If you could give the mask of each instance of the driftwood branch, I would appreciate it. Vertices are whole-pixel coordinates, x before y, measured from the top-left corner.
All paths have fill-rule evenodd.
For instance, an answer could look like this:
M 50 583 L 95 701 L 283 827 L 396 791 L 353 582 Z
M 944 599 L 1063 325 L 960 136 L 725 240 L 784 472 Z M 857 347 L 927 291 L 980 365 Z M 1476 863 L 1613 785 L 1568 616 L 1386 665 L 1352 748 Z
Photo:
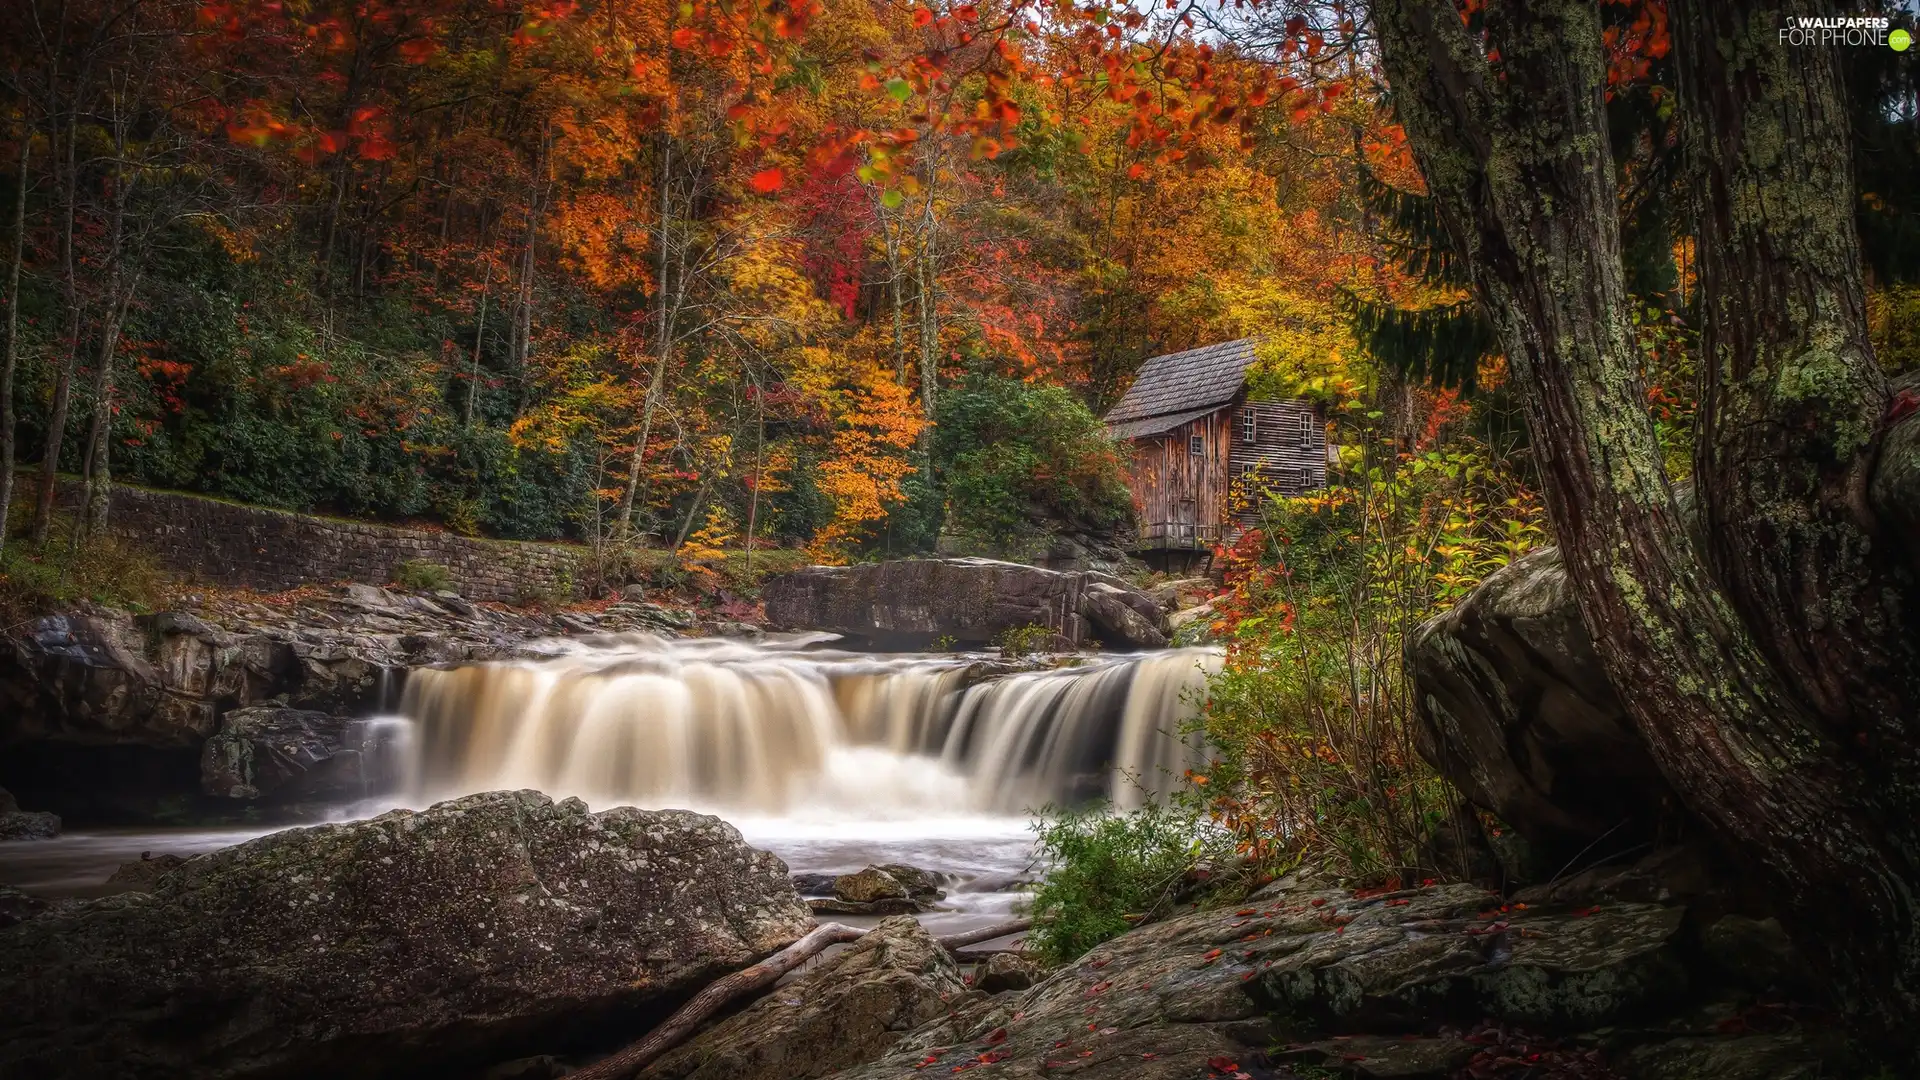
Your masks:
M 832 944 L 854 941 L 866 932 L 837 922 L 819 926 L 788 947 L 762 961 L 711 983 L 664 1023 L 643 1038 L 607 1058 L 569 1074 L 572 1080 L 625 1080 L 691 1035 L 703 1022 L 735 998 L 766 988 Z
M 703 1023 L 734 999 L 764 990 L 831 945 L 857 940 L 868 931 L 836 923 L 822 925 L 767 959 L 711 983 L 661 1025 L 640 1040 L 602 1060 L 569 1074 L 570 1080 L 626 1080 L 692 1035 Z M 1017 919 L 937 939 L 939 944 L 949 951 L 1031 929 L 1031 919 Z
M 938 938 L 939 944 L 951 951 L 997 938 L 1031 930 L 1033 923 L 1031 919 L 1014 919 L 965 932 Z

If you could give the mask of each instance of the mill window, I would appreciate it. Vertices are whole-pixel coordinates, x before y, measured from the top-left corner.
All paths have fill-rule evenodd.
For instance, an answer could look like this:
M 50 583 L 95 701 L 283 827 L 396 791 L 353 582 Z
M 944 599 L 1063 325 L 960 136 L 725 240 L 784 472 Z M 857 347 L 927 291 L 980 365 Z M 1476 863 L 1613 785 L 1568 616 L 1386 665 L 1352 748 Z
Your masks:
M 1189 436 L 1189 452 L 1192 457 L 1201 457 L 1205 456 L 1205 443 L 1204 436 L 1198 435 Z
M 1301 447 L 1308 447 L 1312 446 L 1311 427 L 1313 418 L 1310 413 L 1301 413 L 1298 418 L 1299 424 L 1299 438 Z
M 1250 410 L 1242 412 L 1240 419 L 1241 441 L 1247 444 L 1257 443 L 1258 420 L 1257 415 Z

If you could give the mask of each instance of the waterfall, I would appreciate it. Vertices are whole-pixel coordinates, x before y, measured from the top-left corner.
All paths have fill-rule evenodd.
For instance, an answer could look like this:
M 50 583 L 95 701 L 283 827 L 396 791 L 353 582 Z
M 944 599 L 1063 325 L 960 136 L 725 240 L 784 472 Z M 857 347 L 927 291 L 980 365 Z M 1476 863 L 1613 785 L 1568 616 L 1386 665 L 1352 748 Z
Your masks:
M 528 787 L 601 805 L 681 806 L 759 814 L 825 809 L 870 817 L 945 812 L 1015 813 L 1042 805 L 1103 797 L 1134 807 L 1165 789 L 1199 758 L 1196 737 L 1184 733 L 1221 655 L 1206 648 L 1089 658 L 1075 666 L 981 678 L 981 657 L 868 655 L 819 649 L 817 637 L 757 645 L 717 639 L 673 640 L 627 635 L 558 645 L 552 654 L 524 660 L 415 671 L 406 681 L 400 712 L 414 723 L 413 794 L 430 798 L 487 789 Z

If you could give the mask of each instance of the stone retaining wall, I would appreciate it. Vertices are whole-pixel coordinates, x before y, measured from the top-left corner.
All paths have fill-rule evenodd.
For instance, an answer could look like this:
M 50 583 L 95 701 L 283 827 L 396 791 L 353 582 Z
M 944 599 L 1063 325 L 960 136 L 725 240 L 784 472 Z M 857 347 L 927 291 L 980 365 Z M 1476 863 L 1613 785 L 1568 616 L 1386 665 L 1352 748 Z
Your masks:
M 324 518 L 116 484 L 110 516 L 111 532 L 144 550 L 172 572 L 214 584 L 272 591 L 308 584 L 347 581 L 387 584 L 402 561 L 418 560 L 446 567 L 452 589 L 471 600 L 509 602 L 529 598 L 573 595 L 586 577 L 587 551 L 563 545 L 473 539 L 452 534 Z M 82 485 L 70 480 L 62 484 L 61 502 L 78 506 Z

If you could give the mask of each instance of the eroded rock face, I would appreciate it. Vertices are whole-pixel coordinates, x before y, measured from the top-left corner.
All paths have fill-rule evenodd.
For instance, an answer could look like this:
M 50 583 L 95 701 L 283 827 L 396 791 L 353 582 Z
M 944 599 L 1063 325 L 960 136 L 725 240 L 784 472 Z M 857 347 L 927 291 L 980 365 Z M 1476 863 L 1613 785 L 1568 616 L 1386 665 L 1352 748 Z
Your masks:
M 347 719 L 322 712 L 257 705 L 223 715 L 219 732 L 204 743 L 201 760 L 202 792 L 217 798 L 324 804 L 355 800 L 397 789 L 405 778 L 400 775 L 400 764 L 368 721 Z
M 481 662 L 515 656 L 531 641 L 558 636 L 636 631 L 673 632 L 691 621 L 656 605 L 622 601 L 600 611 L 546 613 L 475 606 L 451 594 L 406 593 L 357 583 L 287 604 L 219 597 L 188 609 L 138 617 L 105 609 L 44 616 L 0 638 L 0 777 L 30 801 L 76 820 L 189 820 L 223 808 L 200 803 L 206 740 L 222 738 L 225 717 L 251 707 L 273 707 L 339 716 L 366 716 L 396 701 L 407 669 L 428 665 Z M 331 739 L 308 722 L 313 734 L 292 757 L 311 759 L 294 773 L 318 781 L 336 746 L 351 749 L 352 732 Z M 237 774 L 213 780 L 222 800 L 269 788 Z M 215 751 L 233 766 L 245 766 L 232 739 Z M 349 777 L 343 783 L 350 797 L 361 796 Z M 287 798 L 305 797 L 288 787 Z
M 1542 851 L 1563 857 L 1604 836 L 1621 849 L 1653 834 L 1669 790 L 1604 673 L 1579 614 L 1556 549 L 1544 549 L 1525 556 L 1487 578 L 1465 601 L 1421 626 L 1407 649 L 1415 686 L 1418 748 L 1423 756 L 1478 806 L 1493 811 Z
M 948 953 L 910 916 L 886 918 L 868 934 L 790 984 L 782 986 L 673 1051 L 640 1074 L 643 1080 L 809 1080 L 882 1057 L 908 1032 L 949 1012 L 950 1003 L 967 991 Z
M 139 891 L 50 910 L 0 932 L 0 1075 L 149 1077 L 438 1076 L 607 1034 L 642 1030 L 670 1001 L 792 941 L 814 925 L 777 858 L 749 847 L 725 821 L 683 811 L 589 810 L 576 799 L 556 803 L 536 792 L 494 792 L 354 823 L 290 830 L 188 860 Z
M 1116 648 L 1157 648 L 1167 644 L 1165 615 L 1154 600 L 1116 578 L 1095 572 L 1062 572 L 989 559 L 955 558 L 902 560 L 845 567 L 809 567 L 768 580 L 762 591 L 769 620 L 777 625 L 834 632 L 883 647 L 923 647 L 945 637 L 969 645 L 987 644 L 1003 631 L 1028 626 L 1049 626 L 1074 646 L 1097 640 Z
M 1623 903 L 1503 910 L 1498 896 L 1468 885 L 1443 886 L 1365 896 L 1295 877 L 1270 886 L 1238 908 L 1195 911 L 1135 930 L 1098 947 L 1023 992 L 955 999 L 951 1013 L 920 1027 L 880 1060 L 836 1074 L 836 1080 L 888 1080 L 991 1065 L 994 1077 L 1039 1080 L 1071 1073 L 1078 1080 L 1191 1080 L 1208 1075 L 1410 1077 L 1441 1079 L 1480 1059 L 1492 1068 L 1501 1046 L 1472 1034 L 1489 1022 L 1538 1031 L 1584 1054 L 1592 1048 L 1610 1062 L 1648 1062 L 1648 1069 L 1619 1071 L 1624 1079 L 1722 1075 L 1673 1069 L 1722 1062 L 1757 1080 L 1761 1064 L 1847 1059 L 1819 1030 L 1799 1028 L 1759 1035 L 1726 1023 L 1733 1006 L 1701 1011 L 1695 1005 L 1713 988 L 1697 985 L 1680 905 Z

